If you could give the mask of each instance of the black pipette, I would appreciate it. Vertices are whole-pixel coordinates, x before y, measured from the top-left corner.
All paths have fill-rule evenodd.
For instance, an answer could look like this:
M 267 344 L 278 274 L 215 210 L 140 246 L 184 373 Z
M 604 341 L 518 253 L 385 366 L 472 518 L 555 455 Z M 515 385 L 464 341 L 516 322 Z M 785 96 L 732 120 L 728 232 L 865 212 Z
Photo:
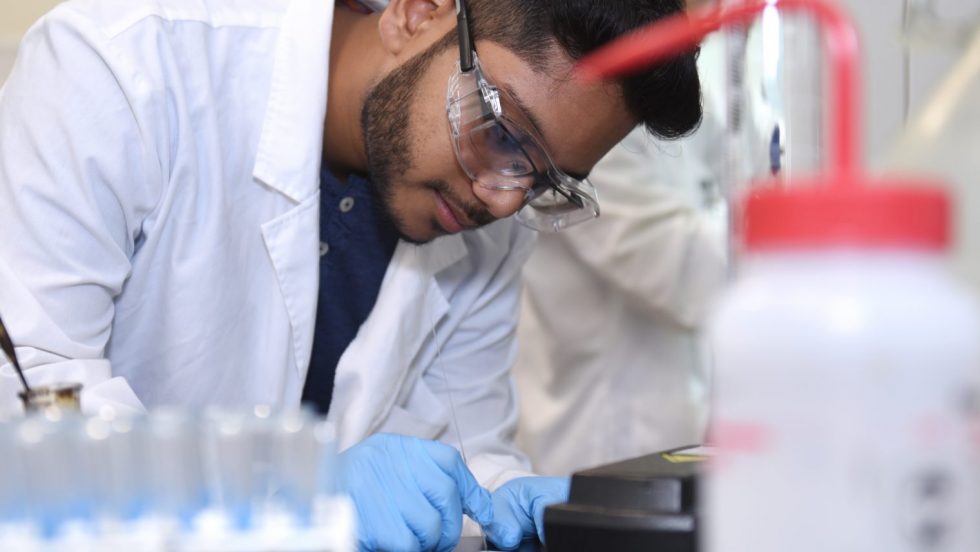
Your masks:
M 0 346 L 13 365 L 22 383 L 27 395 L 31 395 L 31 389 L 27 382 L 17 358 L 13 343 L 1 318 L 0 319 Z

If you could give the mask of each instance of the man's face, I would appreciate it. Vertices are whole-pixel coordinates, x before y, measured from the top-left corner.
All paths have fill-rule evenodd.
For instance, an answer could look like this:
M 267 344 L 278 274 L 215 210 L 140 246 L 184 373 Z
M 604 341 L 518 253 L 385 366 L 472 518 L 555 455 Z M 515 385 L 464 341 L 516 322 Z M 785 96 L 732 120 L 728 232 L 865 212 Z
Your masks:
M 458 57 L 457 48 L 439 48 L 436 44 L 393 70 L 370 91 L 363 108 L 362 119 L 370 176 L 382 205 L 404 238 L 414 242 L 426 242 L 436 237 L 487 224 L 512 215 L 521 207 L 525 196 L 519 191 L 491 190 L 473 183 L 459 165 L 455 156 L 446 109 L 447 80 L 455 70 Z M 601 157 L 630 131 L 635 123 L 626 110 L 617 87 L 611 84 L 581 83 L 570 78 L 572 63 L 555 48 L 555 69 L 546 74 L 538 73 L 512 52 L 492 42 L 478 42 L 477 48 L 482 66 L 489 80 L 518 100 L 527 119 L 535 122 L 549 152 L 558 168 L 573 176 L 585 176 Z

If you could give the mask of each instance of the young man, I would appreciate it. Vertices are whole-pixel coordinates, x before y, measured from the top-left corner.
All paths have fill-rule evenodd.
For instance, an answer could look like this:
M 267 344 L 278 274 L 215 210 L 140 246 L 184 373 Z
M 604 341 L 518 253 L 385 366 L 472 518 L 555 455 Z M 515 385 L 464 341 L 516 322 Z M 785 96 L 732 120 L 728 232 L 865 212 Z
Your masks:
M 631 28 L 682 8 L 678 0 L 611 1 L 471 0 L 468 25 L 457 26 L 457 6 L 450 0 L 394 0 L 381 14 L 362 14 L 326 0 L 155 1 L 95 0 L 66 3 L 29 31 L 0 100 L 0 306 L 31 382 L 84 382 L 83 408 L 139 409 L 157 404 L 314 404 L 335 422 L 347 469 L 343 481 L 358 507 L 361 547 L 399 550 L 453 548 L 465 511 L 504 547 L 539 532 L 544 504 L 563 498 L 565 481 L 521 476 L 527 463 L 512 443 L 517 408 L 508 371 L 515 354 L 519 270 L 534 235 L 524 225 L 552 229 L 595 215 L 595 196 L 583 175 L 639 121 L 664 134 L 686 132 L 700 120 L 699 89 L 692 56 L 619 83 L 586 84 L 571 78 L 573 60 Z M 470 457 L 469 471 L 453 448 L 427 439 L 456 442 L 449 425 L 451 400 L 458 416 L 461 442 Z M 17 384 L 7 370 L 3 393 L 9 405 Z

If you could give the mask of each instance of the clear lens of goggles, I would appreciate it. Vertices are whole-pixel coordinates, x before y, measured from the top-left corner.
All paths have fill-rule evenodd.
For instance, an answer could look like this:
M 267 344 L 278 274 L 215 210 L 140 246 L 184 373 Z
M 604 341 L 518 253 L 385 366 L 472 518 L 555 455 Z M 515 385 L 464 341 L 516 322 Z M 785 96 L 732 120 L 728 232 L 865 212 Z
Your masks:
M 598 216 L 599 211 L 596 191 L 589 181 L 573 179 L 557 169 L 537 138 L 525 129 L 534 128 L 528 121 L 523 120 L 522 113 L 504 93 L 486 81 L 476 58 L 474 69 L 465 74 L 458 70 L 450 79 L 447 97 L 447 108 L 455 151 L 460 164 L 468 176 L 485 189 L 520 191 L 524 194 L 524 205 L 516 215 L 519 222 L 538 231 L 555 231 Z
M 595 218 L 599 215 L 599 209 L 597 192 L 588 180 L 579 181 L 561 174 L 565 178 L 560 182 L 556 182 L 542 190 L 527 203 L 516 215 L 517 220 L 526 226 L 539 231 L 556 231 Z

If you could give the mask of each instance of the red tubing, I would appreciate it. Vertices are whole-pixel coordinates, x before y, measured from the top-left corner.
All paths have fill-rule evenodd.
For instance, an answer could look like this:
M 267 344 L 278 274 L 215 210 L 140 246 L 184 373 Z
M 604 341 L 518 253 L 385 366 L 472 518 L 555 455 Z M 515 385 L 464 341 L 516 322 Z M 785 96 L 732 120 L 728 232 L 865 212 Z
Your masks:
M 830 141 L 827 169 L 831 175 L 854 175 L 859 172 L 860 146 L 856 130 L 859 113 L 858 93 L 860 84 L 857 66 L 858 41 L 856 32 L 847 15 L 828 0 L 746 0 L 741 3 L 720 8 L 711 6 L 685 14 L 680 14 L 652 23 L 616 40 L 582 59 L 576 67 L 579 78 L 596 80 L 634 72 L 694 48 L 708 34 L 728 25 L 749 23 L 768 6 L 777 6 L 780 11 L 805 11 L 815 16 L 821 25 L 832 72 L 835 77 L 832 90 L 833 101 L 827 114 Z M 831 178 L 836 182 L 858 182 L 858 178 Z

